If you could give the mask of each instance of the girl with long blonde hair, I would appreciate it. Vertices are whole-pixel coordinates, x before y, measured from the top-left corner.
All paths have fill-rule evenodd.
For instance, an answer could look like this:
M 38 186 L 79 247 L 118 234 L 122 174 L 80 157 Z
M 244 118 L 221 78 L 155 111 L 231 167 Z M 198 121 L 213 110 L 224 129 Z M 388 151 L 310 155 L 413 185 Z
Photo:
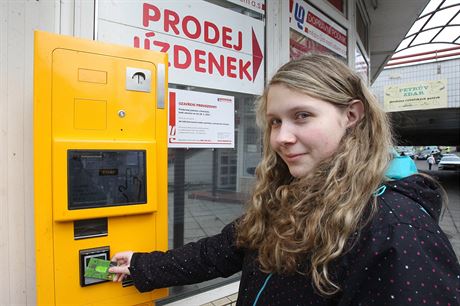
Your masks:
M 442 188 L 431 178 L 413 173 L 406 173 L 396 181 L 388 171 L 394 157 L 392 153 L 392 135 L 386 115 L 358 75 L 337 59 L 323 55 L 312 54 L 290 62 L 281 67 L 272 78 L 258 102 L 257 115 L 259 124 L 263 131 L 263 158 L 256 170 L 256 183 L 252 197 L 243 216 L 225 227 L 221 233 L 167 252 L 135 253 L 129 251 L 116 254 L 113 259 L 119 266 L 110 269 L 116 282 L 131 274 L 138 291 L 146 291 L 169 286 L 194 283 L 218 277 L 226 277 L 242 270 L 237 305 L 399 305 L 407 303 L 434 305 L 458 305 L 460 301 L 460 266 L 447 238 L 437 224 L 444 197 Z
M 385 171 L 391 158 L 392 138 L 386 115 L 380 108 L 376 100 L 356 74 L 351 74 L 348 67 L 323 55 L 310 55 L 307 60 L 302 59 L 285 64 L 274 76 L 259 101 L 257 113 L 260 126 L 264 131 L 264 156 L 256 172 L 258 180 L 248 211 L 239 223 L 238 245 L 258 249 L 261 266 L 267 271 L 288 272 L 295 272 L 300 258 L 306 254 L 310 254 L 311 272 L 315 285 L 319 291 L 326 294 L 335 292 L 338 288 L 330 279 L 327 269 L 328 263 L 342 254 L 345 250 L 349 236 L 356 231 L 363 222 L 364 213 L 372 214 L 376 204 L 376 198 L 371 196 L 384 180 Z M 273 88 L 282 88 L 287 92 L 292 91 L 319 100 L 326 101 L 343 113 L 350 111 L 350 107 L 361 107 L 358 120 L 347 127 L 335 151 L 314 161 L 315 171 L 308 171 L 303 176 L 295 177 L 289 172 L 289 162 L 284 161 L 282 155 L 275 151 L 271 144 L 271 138 L 278 127 L 273 118 L 266 118 L 269 95 Z M 297 119 L 300 125 L 307 125 L 316 118 Z M 295 133 L 303 133 L 301 128 L 294 125 Z M 294 150 L 289 143 L 284 151 Z M 307 112 L 307 116 L 316 116 Z

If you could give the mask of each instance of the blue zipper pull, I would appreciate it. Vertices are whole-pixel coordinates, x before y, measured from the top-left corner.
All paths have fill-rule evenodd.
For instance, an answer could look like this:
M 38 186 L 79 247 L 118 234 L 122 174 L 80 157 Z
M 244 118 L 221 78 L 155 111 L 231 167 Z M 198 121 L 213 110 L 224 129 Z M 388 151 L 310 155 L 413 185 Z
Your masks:
M 377 197 L 383 194 L 385 191 L 387 187 L 384 185 L 380 186 L 373 194 L 374 197 Z

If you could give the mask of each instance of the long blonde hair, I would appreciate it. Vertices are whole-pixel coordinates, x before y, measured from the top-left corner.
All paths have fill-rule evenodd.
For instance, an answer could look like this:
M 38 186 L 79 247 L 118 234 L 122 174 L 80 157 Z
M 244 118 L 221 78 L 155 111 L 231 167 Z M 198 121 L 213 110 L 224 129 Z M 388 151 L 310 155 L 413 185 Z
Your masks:
M 262 270 L 266 272 L 285 273 L 309 273 L 316 288 L 321 294 L 328 295 L 336 293 L 339 289 L 328 269 L 330 263 L 345 252 L 350 236 L 359 229 L 376 210 L 376 204 L 372 195 L 384 179 L 384 174 L 391 158 L 392 136 L 389 123 L 386 115 L 359 76 L 343 63 L 326 55 L 312 54 L 289 62 L 280 68 L 273 77 L 259 100 L 257 109 L 258 123 L 264 132 L 263 158 L 256 170 L 257 182 L 246 212 L 238 224 L 237 245 L 258 251 L 258 260 Z M 285 163 L 270 147 L 270 125 L 266 122 L 267 96 L 270 87 L 276 84 L 283 85 L 290 89 L 331 103 L 339 107 L 347 106 L 352 100 L 361 100 L 364 105 L 364 118 L 344 135 L 335 154 L 323 161 L 307 176 L 300 178 L 292 177 Z M 299 269 L 304 263 L 308 263 L 309 271 L 303 271 Z

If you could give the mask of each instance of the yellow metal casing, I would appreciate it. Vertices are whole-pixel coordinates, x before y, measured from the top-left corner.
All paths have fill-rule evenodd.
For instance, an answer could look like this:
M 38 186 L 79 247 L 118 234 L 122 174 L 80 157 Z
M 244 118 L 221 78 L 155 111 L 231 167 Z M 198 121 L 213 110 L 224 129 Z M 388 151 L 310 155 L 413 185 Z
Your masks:
M 167 295 L 166 289 L 140 294 L 133 286 L 123 287 L 117 283 L 107 282 L 84 286 L 80 284 L 80 251 L 101 247 L 110 247 L 110 255 L 123 250 L 147 251 L 167 250 L 167 55 L 163 53 L 112 45 L 36 31 L 35 36 L 34 73 L 34 153 L 35 221 L 37 305 L 133 305 L 150 302 Z M 71 209 L 69 198 L 69 155 L 72 150 L 125 152 L 130 151 L 140 151 L 145 153 L 145 201 L 128 205 L 111 203 L 82 209 Z M 76 221 L 94 219 L 107 219 L 107 235 L 79 239 L 75 238 Z M 133 90 L 127 87 L 128 70 L 134 68 L 151 73 L 150 91 Z

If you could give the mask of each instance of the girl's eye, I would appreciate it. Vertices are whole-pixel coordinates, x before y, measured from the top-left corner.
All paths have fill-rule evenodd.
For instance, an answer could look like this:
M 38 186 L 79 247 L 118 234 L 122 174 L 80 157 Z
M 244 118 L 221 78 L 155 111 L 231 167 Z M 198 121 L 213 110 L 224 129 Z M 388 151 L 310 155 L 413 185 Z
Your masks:
M 308 113 L 304 112 L 301 112 L 296 114 L 296 119 L 307 119 L 310 115 Z
M 281 120 L 277 119 L 271 119 L 270 121 L 270 125 L 273 126 L 277 126 L 281 124 Z

